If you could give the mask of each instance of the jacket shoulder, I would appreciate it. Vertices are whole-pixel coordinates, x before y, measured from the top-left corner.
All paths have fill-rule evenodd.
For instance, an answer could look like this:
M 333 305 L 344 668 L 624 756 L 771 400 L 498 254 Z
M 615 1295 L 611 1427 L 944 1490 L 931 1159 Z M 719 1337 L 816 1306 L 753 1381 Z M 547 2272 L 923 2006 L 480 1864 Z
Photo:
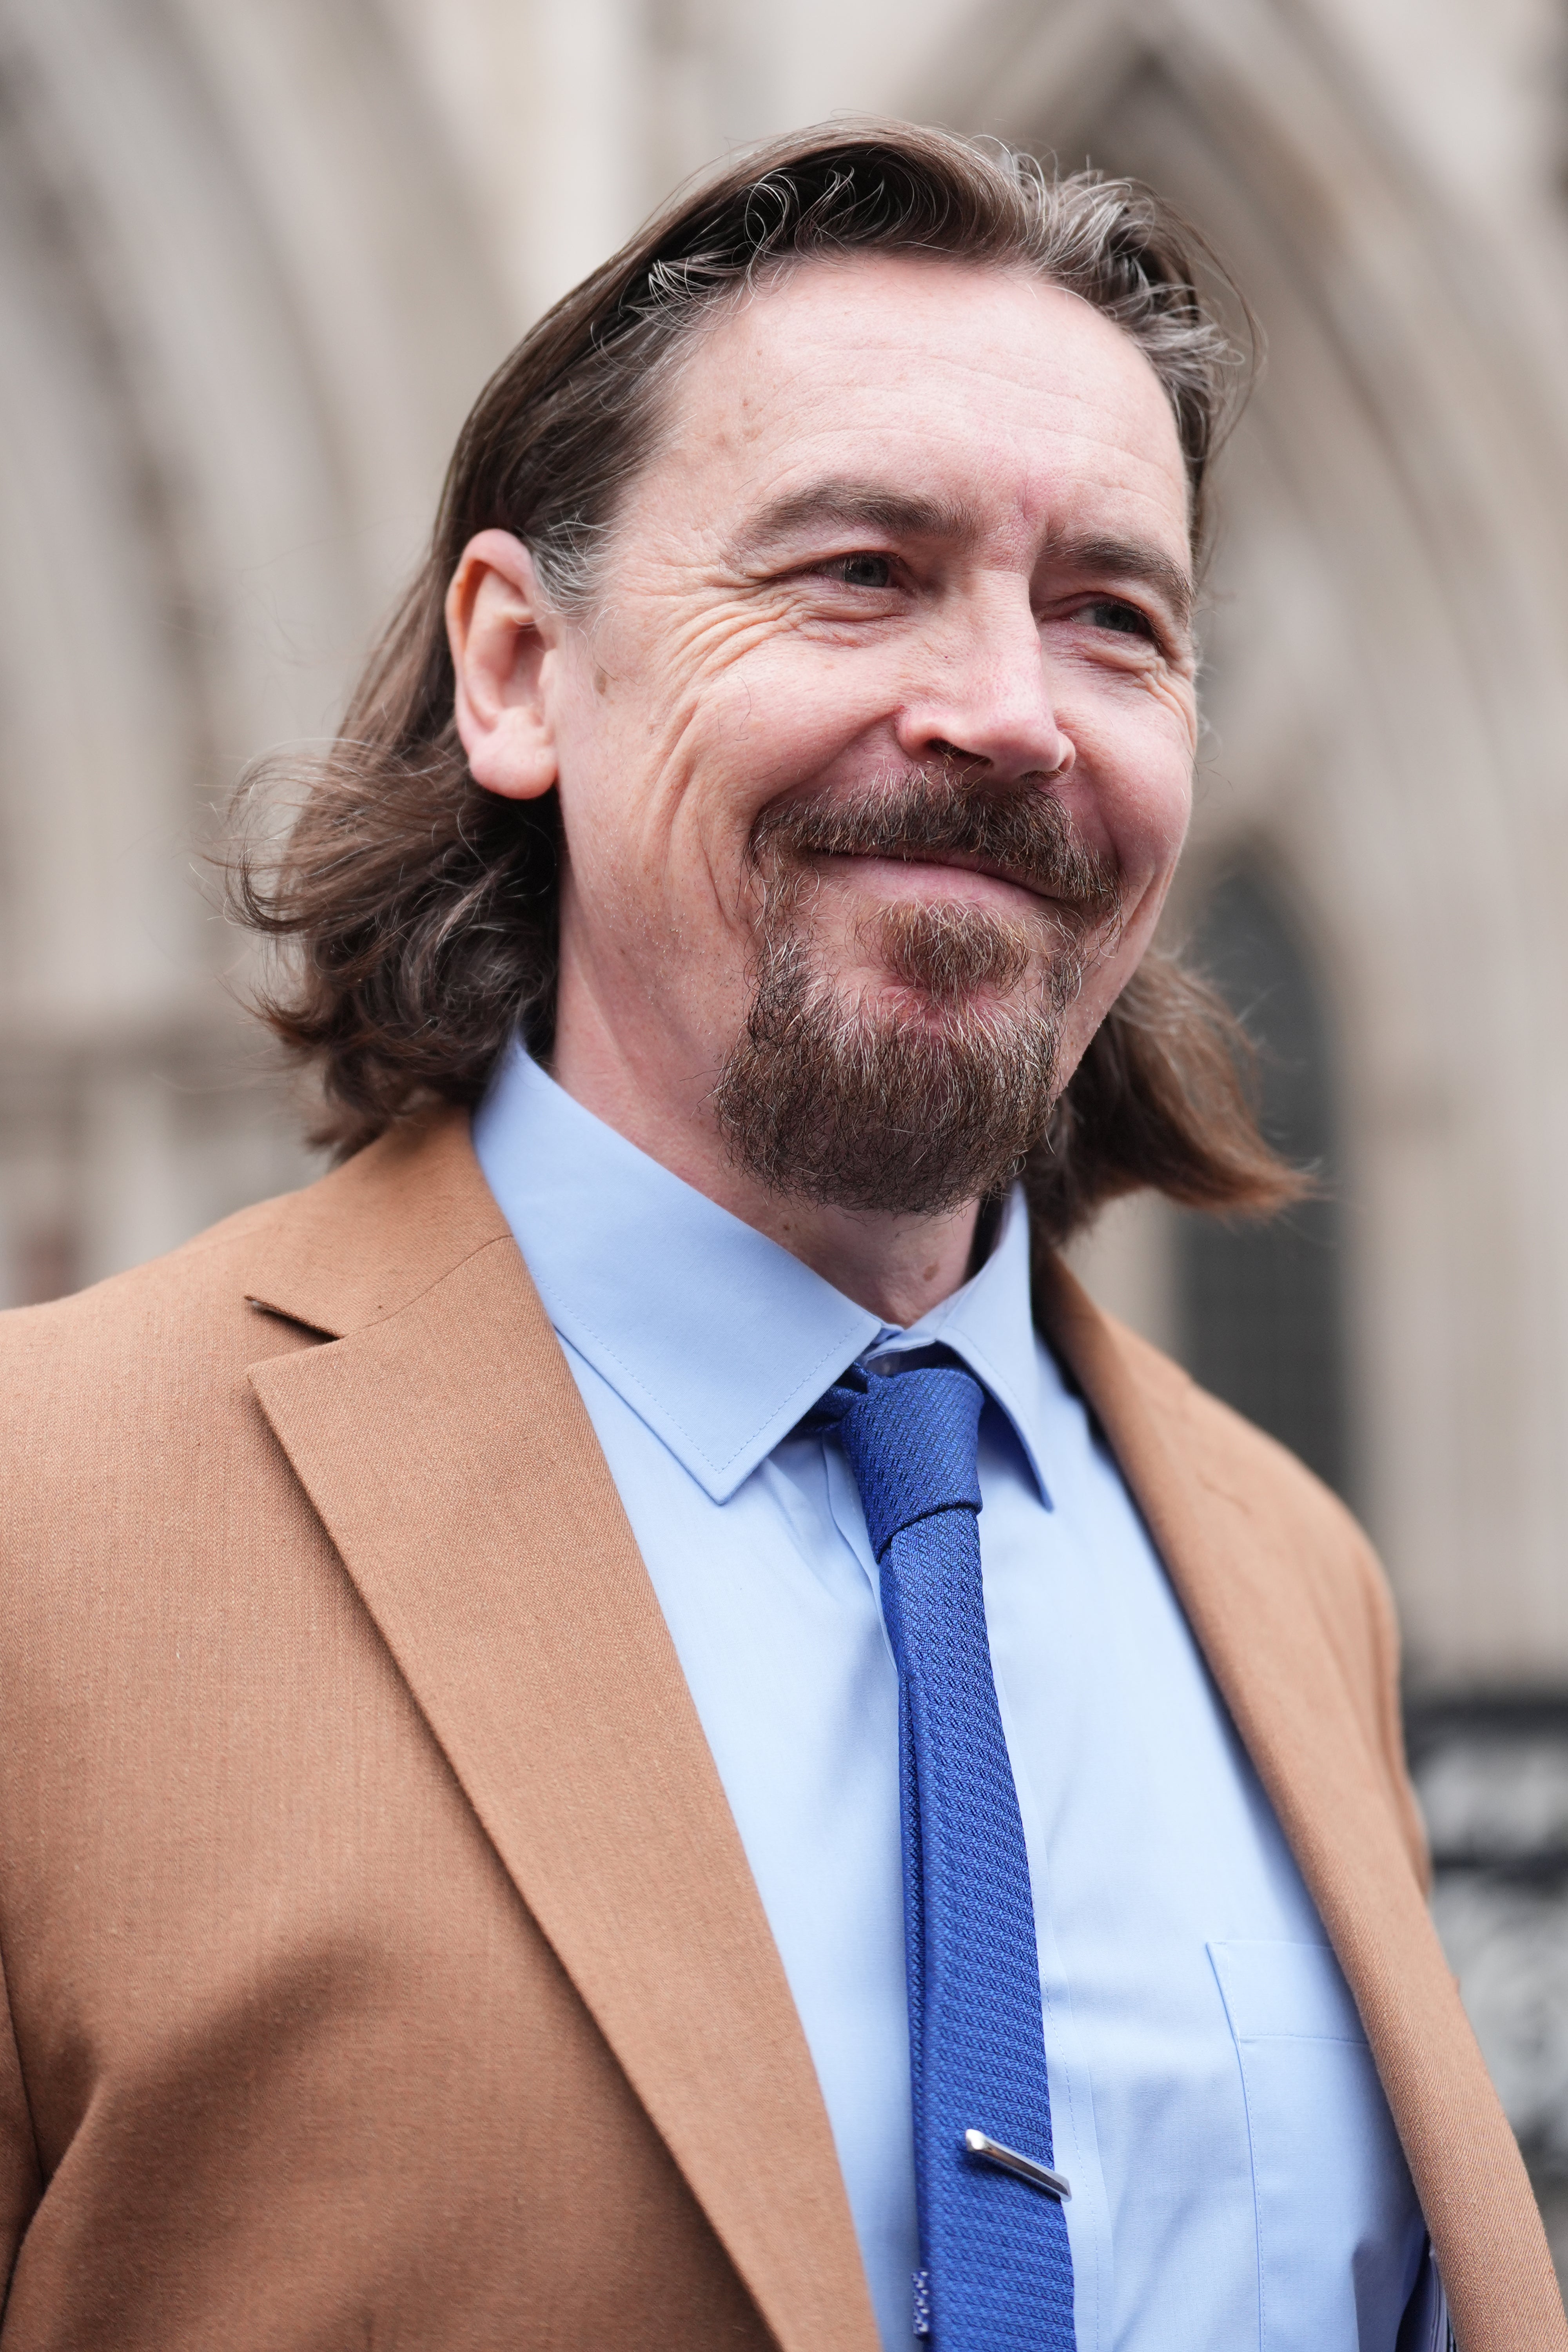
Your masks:
M 12 1531 L 43 1523 L 72 1496 L 163 1512 L 180 1480 L 210 1475 L 220 1458 L 250 1475 L 258 1455 L 276 1450 L 248 1378 L 263 1359 L 313 1347 L 398 1312 L 474 1254 L 510 1237 L 472 1155 L 466 1113 L 438 1109 L 404 1123 L 304 1188 L 240 1211 L 165 1255 L 54 1304 L 0 1314 L 0 1516 Z
M 1343 1500 L 1285 1446 L 1199 1385 L 1174 1361 L 1131 1329 L 1106 1317 L 1109 1335 L 1166 1450 L 1213 1511 L 1237 1528 L 1244 1549 L 1270 1565 L 1269 1582 L 1303 1624 L 1314 1623 L 1371 1741 L 1416 1872 L 1424 1881 L 1430 1875 L 1426 1834 L 1406 1771 L 1400 1694 L 1400 1640 L 1394 1602 L 1384 1570 L 1365 1531 Z
M 183 1452 L 244 1389 L 246 1367 L 279 1349 L 310 1343 L 311 1336 L 248 1303 L 247 1275 L 296 1195 L 284 1195 L 235 1213 L 167 1255 L 49 1304 L 0 1312 L 0 1431 L 8 1465 L 27 1467 L 29 1485 L 64 1490 L 94 1462 L 100 1466 L 128 1444 L 149 1459 L 165 1444 Z
M 1180 1446 L 1188 1466 L 1209 1486 L 1245 1500 L 1251 1510 L 1277 1514 L 1308 1541 L 1316 1537 L 1336 1548 L 1343 1544 L 1373 1559 L 1365 1533 L 1344 1501 L 1284 1444 L 1198 1384 L 1182 1366 L 1131 1328 L 1108 1315 L 1104 1319 L 1149 1412 L 1162 1423 L 1169 1443 Z

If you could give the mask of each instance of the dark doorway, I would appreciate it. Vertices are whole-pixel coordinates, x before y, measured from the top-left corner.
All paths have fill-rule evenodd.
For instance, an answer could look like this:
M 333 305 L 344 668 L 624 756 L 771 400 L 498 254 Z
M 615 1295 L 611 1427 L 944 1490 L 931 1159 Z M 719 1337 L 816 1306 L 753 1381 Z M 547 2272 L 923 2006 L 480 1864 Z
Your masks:
M 1308 945 L 1288 906 L 1262 867 L 1249 861 L 1229 866 L 1211 892 L 1194 941 L 1194 957 L 1216 982 L 1261 1048 L 1261 1108 L 1268 1139 L 1289 1158 L 1318 1171 L 1326 1192 L 1263 1225 L 1226 1224 L 1205 1216 L 1184 1215 L 1178 1226 L 1178 1294 L 1183 1359 L 1196 1380 L 1288 1446 L 1341 1495 L 1350 1497 L 1354 1481 L 1349 1435 L 1339 1149 L 1331 1026 Z

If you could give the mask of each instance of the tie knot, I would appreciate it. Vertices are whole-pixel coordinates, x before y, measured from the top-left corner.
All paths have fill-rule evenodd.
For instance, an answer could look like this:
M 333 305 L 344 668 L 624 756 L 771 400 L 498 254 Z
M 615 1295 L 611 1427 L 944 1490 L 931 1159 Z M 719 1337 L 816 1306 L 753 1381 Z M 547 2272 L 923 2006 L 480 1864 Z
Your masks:
M 906 1528 L 938 1512 L 960 1507 L 978 1512 L 981 1502 L 977 1468 L 978 1423 L 984 1392 L 972 1374 L 956 1363 L 870 1378 L 864 1391 L 839 1388 L 830 1391 L 818 1410 L 823 1418 L 835 1420 L 860 1495 L 874 1557 L 880 1562 L 893 1538 Z

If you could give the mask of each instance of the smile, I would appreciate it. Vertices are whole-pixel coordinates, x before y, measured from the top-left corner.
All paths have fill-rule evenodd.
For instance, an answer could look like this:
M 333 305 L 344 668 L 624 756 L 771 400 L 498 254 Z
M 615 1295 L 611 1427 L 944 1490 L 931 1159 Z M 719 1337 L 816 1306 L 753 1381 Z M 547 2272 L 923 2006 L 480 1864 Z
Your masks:
M 1047 903 L 1042 894 L 994 863 L 959 852 L 908 856 L 870 852 L 832 854 L 811 861 L 825 877 L 853 868 L 853 881 L 879 897 L 916 898 L 994 905 L 1000 902 L 1016 907 L 1020 898 L 1035 908 Z

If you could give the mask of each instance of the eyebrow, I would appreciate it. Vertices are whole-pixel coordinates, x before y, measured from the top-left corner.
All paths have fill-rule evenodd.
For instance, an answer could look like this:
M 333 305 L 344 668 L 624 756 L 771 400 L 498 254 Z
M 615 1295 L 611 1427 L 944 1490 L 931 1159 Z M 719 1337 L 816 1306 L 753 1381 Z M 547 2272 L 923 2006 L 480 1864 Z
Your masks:
M 959 502 L 907 494 L 868 483 L 832 478 L 773 500 L 753 518 L 745 534 L 748 548 L 755 549 L 809 527 L 825 524 L 868 527 L 907 536 L 957 538 L 975 535 L 980 525 L 976 510 Z
M 754 517 L 745 533 L 745 551 L 752 555 L 800 531 L 823 525 L 880 530 L 896 536 L 953 540 L 979 536 L 982 522 L 976 509 L 961 502 L 906 493 L 868 483 L 832 478 L 773 499 Z M 1151 541 L 1113 536 L 1052 533 L 1044 551 L 1048 561 L 1075 573 L 1098 574 L 1142 583 L 1162 596 L 1182 628 L 1191 624 L 1196 591 L 1190 571 Z
M 1047 558 L 1072 572 L 1139 582 L 1153 590 L 1165 600 L 1177 622 L 1184 628 L 1191 623 L 1196 593 L 1191 572 L 1151 541 L 1110 536 L 1052 534 L 1047 542 Z

